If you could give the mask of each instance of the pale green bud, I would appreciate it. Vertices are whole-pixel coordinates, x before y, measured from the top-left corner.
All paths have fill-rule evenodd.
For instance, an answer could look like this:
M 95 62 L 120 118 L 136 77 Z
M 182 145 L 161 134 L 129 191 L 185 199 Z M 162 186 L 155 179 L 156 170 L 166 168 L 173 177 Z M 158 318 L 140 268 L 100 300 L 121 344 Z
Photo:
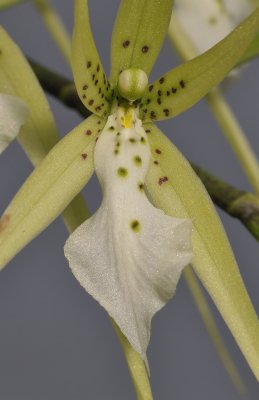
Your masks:
M 134 101 L 142 97 L 146 90 L 148 83 L 148 78 L 146 74 L 143 70 L 135 68 L 131 68 L 125 70 L 120 73 L 118 81 L 118 89 L 121 96 L 130 101 Z

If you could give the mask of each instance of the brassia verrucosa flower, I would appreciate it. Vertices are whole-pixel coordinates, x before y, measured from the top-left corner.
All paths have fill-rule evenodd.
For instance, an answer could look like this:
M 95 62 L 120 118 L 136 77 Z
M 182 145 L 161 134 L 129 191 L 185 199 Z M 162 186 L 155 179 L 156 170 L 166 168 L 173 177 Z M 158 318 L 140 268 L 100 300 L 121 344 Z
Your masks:
M 0 235 L 0 264 L 3 268 L 11 258 L 56 218 L 88 181 L 95 168 L 103 189 L 103 201 L 99 210 L 70 236 L 64 249 L 73 272 L 79 281 L 107 310 L 134 348 L 144 359 L 150 333 L 150 322 L 153 314 L 163 306 L 173 294 L 182 268 L 192 259 L 193 267 L 223 316 L 255 375 L 259 378 L 259 329 L 257 317 L 239 273 L 233 254 L 219 219 L 203 186 L 184 157 L 154 124 L 154 121 L 174 117 L 191 107 L 224 78 L 238 61 L 259 30 L 259 9 L 257 9 L 228 36 L 204 54 L 166 73 L 148 86 L 147 78 L 157 57 L 166 34 L 172 9 L 172 0 L 132 1 L 122 0 L 113 32 L 110 79 L 106 78 L 90 29 L 87 0 L 75 0 L 75 22 L 72 47 L 72 68 L 79 97 L 93 115 L 79 125 L 54 147 L 23 185 L 3 215 L 8 215 L 8 222 Z M 2 54 L 0 60 L 5 66 L 5 53 L 8 49 L 8 36 L 1 30 Z M 192 223 L 192 247 L 189 241 Z
M 199 54 L 203 53 L 226 36 L 246 17 L 254 10 L 256 1 L 250 0 L 225 0 L 221 1 L 213 0 L 175 0 L 174 5 L 174 15 L 179 21 L 186 32 L 190 37 L 198 55 Z

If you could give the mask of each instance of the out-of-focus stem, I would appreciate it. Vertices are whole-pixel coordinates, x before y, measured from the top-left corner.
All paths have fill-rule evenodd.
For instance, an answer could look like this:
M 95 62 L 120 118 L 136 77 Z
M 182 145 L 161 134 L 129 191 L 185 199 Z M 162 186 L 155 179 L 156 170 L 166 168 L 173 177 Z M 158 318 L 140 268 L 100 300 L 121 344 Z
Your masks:
M 248 141 L 234 114 L 222 94 L 220 88 L 214 88 L 206 97 L 206 99 L 214 115 L 214 116 L 225 135 L 225 136 L 236 155 L 252 187 L 253 187 L 257 194 L 259 194 L 259 164 L 255 154 Z
M 34 4 L 36 8 L 40 14 L 48 30 L 51 35 L 68 63 L 70 66 L 70 59 L 71 51 L 70 38 L 62 21 L 59 16 L 51 5 L 50 5 L 48 0 L 34 0 Z

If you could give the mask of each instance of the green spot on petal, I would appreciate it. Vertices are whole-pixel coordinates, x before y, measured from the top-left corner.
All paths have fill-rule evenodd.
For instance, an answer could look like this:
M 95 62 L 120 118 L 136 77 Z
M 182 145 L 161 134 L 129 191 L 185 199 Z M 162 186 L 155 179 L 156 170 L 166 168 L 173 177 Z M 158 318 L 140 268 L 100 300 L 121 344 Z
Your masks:
M 141 226 L 139 221 L 137 220 L 133 220 L 130 225 L 132 230 L 137 233 L 140 232 Z
M 128 170 L 126 168 L 122 167 L 121 167 L 119 168 L 118 168 L 117 172 L 120 177 L 126 177 L 128 174 Z

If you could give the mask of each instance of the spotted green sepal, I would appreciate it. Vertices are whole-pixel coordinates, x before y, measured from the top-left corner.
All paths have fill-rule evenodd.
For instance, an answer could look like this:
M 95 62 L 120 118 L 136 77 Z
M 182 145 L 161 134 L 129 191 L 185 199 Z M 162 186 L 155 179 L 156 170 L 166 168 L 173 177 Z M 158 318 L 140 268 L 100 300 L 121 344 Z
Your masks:
M 147 93 L 143 98 L 140 106 L 141 110 L 140 115 L 144 121 L 161 120 L 173 117 L 181 113 L 191 107 L 204 96 L 228 74 L 238 61 L 259 30 L 259 7 L 231 33 L 224 39 L 205 53 L 198 57 L 181 65 L 167 73 L 148 87 Z
M 118 13 L 114 28 L 112 37 L 111 60 L 111 81 L 116 84 L 121 71 L 130 68 L 138 68 L 144 70 L 148 76 L 159 53 L 168 29 L 172 10 L 173 0 L 122 0 Z
M 240 60 L 239 61 L 237 65 L 239 66 L 240 65 L 246 63 L 255 59 L 259 57 L 259 34 L 257 34 L 255 38 L 248 47 L 247 49 Z
M 207 192 L 187 161 L 175 146 L 152 124 L 146 124 L 145 129 L 149 131 L 148 137 L 153 159 L 146 181 L 147 192 L 154 205 L 164 210 L 167 214 L 181 218 L 190 218 L 193 223 L 193 232 L 192 239 L 194 256 L 193 261 L 193 266 L 200 279 L 214 301 L 256 377 L 259 379 L 259 328 L 258 319 L 241 277 L 229 243 L 221 223 Z
M 75 0 L 75 5 L 74 28 L 72 42 L 72 68 L 75 82 L 78 94 L 85 107 L 93 113 L 100 116 L 106 116 L 110 107 L 110 102 L 113 93 L 101 63 L 94 41 L 90 25 L 87 0 Z
M 46 157 L 25 182 L 8 207 L 0 220 L 0 269 L 22 249 L 27 244 L 51 223 L 64 209 L 86 184 L 94 170 L 93 163 L 93 151 L 98 130 L 103 128 L 104 122 L 96 116 L 91 116 L 79 125 L 67 135 L 50 151 Z
M 1 11 L 11 6 L 17 5 L 23 3 L 24 3 L 29 0 L 1 0 L 0 3 L 0 11 Z
M 23 100 L 29 109 L 29 115 L 19 135 L 18 139 L 31 161 L 35 166 L 44 158 L 47 153 L 58 141 L 58 137 L 52 113 L 44 93 L 39 83 L 27 61 L 20 50 L 3 28 L 0 27 L 0 92 L 16 96 Z

